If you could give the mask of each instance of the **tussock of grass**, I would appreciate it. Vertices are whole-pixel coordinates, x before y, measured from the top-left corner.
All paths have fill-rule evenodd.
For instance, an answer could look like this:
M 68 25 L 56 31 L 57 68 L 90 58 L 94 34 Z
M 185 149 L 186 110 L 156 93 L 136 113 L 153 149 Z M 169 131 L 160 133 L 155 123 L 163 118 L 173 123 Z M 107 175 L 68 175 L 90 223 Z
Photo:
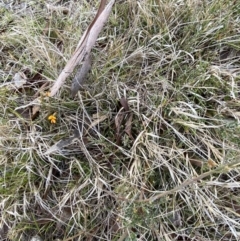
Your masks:
M 34 3 L 30 1 L 22 5 L 1 3 L 1 8 L 0 103 L 0 171 L 0 206 L 1 218 L 0 235 L 11 240 L 28 240 L 36 234 L 46 240 L 176 240 L 239 240 L 240 235 L 239 216 L 239 117 L 239 75 L 240 71 L 239 42 L 239 1 L 222 0 L 202 1 L 161 1 L 148 0 L 144 1 L 124 1 L 115 4 L 111 16 L 93 50 L 93 64 L 90 76 L 76 98 L 70 99 L 70 78 L 55 98 L 42 98 L 40 113 L 30 120 L 29 115 L 18 108 L 29 104 L 35 95 L 42 95 L 54 81 L 75 49 L 79 38 L 93 17 L 98 5 L 97 1 L 60 1 L 47 5 L 43 2 Z M 13 87 L 12 78 L 17 73 L 24 73 L 28 82 L 20 90 Z M 60 151 L 46 154 L 49 149 L 61 140 L 69 141 Z M 57 124 L 51 124 L 47 118 L 56 112 Z M 74 135 L 79 137 L 70 139 Z

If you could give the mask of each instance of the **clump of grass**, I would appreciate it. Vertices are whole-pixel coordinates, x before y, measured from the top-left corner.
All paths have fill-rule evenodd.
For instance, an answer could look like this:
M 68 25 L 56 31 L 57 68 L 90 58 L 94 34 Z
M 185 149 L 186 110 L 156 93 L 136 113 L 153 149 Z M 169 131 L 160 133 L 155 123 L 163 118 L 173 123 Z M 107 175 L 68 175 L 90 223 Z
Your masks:
M 43 95 L 54 81 L 75 49 L 79 38 L 93 17 L 97 7 L 97 1 L 87 2 L 62 1 L 49 6 L 40 2 L 33 5 L 27 2 L 27 8 L 15 5 L 1 5 L 1 41 L 0 129 L 1 133 L 0 144 L 0 206 L 1 218 L 0 235 L 11 240 L 26 240 L 37 234 L 45 240 L 140 240 L 239 240 L 239 133 L 239 76 L 240 68 L 238 27 L 239 23 L 238 11 L 240 7 L 237 1 L 148 1 L 126 1 L 115 4 L 112 14 L 93 50 L 93 64 L 90 76 L 76 98 L 72 100 L 69 93 L 71 80 L 65 84 L 55 98 L 42 98 L 40 113 L 32 118 L 19 107 L 28 105 L 36 95 Z M 27 82 L 20 90 L 12 87 L 13 76 L 18 72 L 26 74 Z M 60 151 L 46 154 L 49 148 L 64 140 L 66 144 Z M 53 123 L 47 119 L 54 114 L 55 118 Z

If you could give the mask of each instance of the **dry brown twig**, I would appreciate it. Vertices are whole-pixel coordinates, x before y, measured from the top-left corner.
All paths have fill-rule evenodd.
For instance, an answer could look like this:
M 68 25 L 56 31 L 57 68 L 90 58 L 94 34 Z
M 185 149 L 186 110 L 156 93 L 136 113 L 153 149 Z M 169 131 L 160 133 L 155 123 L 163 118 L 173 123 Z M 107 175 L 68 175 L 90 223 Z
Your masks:
M 83 61 L 83 68 L 86 69 L 89 69 L 89 55 L 92 48 L 96 41 L 98 36 L 109 16 L 111 12 L 112 7 L 115 2 L 115 0 L 111 0 L 105 8 L 105 6 L 107 1 L 105 0 L 101 0 L 100 6 L 96 15 L 94 19 L 85 32 L 80 40 L 76 49 L 73 55 L 70 60 L 69 60 L 51 89 L 50 94 L 51 97 L 54 96 L 64 83 L 66 79 L 73 71 L 76 66 Z M 79 84 L 75 83 L 73 83 L 72 91 L 72 95 L 77 92 L 76 89 Z M 85 74 L 89 71 L 83 71 L 83 75 L 87 75 Z M 86 65 L 88 66 L 85 68 L 85 64 Z

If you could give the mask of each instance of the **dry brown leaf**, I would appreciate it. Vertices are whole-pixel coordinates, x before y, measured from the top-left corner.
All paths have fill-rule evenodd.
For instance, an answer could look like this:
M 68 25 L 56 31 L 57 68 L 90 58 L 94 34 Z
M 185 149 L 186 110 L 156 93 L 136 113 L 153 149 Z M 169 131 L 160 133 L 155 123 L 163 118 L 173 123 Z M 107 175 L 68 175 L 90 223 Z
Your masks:
M 202 160 L 195 159 L 191 159 L 190 157 L 189 161 L 193 166 L 198 167 L 202 167 L 204 163 Z
M 120 104 L 121 104 L 123 108 L 122 107 L 115 118 L 116 136 L 116 144 L 119 145 L 121 141 L 121 136 L 122 136 L 124 132 L 132 139 L 133 139 L 133 137 L 131 133 L 131 129 L 132 123 L 133 113 L 130 113 L 129 115 L 130 108 L 129 110 L 128 100 L 124 97 L 120 99 Z M 124 130 L 121 133 L 121 127 L 125 118 L 127 119 Z
M 133 141 L 134 139 L 132 135 L 131 129 L 132 125 L 133 113 L 130 113 L 129 117 L 125 125 L 125 132 Z
M 127 99 L 124 97 L 120 99 L 120 102 L 123 107 L 124 107 L 125 111 L 129 111 L 129 108 Z
M 115 121 L 116 135 L 115 133 L 116 140 L 116 144 L 119 145 L 120 145 L 121 139 L 121 127 L 123 120 L 125 116 L 125 113 L 122 112 L 123 109 L 121 109 L 118 113 L 116 117 L 115 116 Z

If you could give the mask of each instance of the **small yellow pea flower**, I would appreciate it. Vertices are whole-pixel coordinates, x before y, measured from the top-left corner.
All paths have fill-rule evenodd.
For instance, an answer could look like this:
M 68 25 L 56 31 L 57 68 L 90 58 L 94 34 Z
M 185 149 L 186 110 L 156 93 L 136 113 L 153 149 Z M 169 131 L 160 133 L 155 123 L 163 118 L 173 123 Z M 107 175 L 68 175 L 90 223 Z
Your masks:
M 56 112 L 54 113 L 48 117 L 48 120 L 53 124 L 57 123 L 56 122 Z

